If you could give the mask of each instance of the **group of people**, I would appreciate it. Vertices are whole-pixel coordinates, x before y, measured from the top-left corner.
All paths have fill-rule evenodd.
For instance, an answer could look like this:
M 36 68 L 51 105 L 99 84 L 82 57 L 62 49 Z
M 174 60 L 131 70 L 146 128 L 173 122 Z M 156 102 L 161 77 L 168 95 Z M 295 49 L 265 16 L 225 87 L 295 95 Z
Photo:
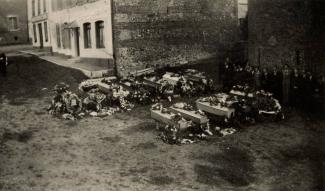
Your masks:
M 273 94 L 274 97 L 279 100 L 282 104 L 297 107 L 304 109 L 311 109 L 316 106 L 321 106 L 323 103 L 325 92 L 325 77 L 321 74 L 316 76 L 311 73 L 304 70 L 298 70 L 297 68 L 291 69 L 286 64 L 281 70 L 275 67 L 271 69 L 255 67 L 246 64 L 245 66 L 232 64 L 232 63 L 228 57 L 223 66 L 221 71 L 224 88 L 224 91 L 228 91 L 232 89 L 233 86 L 238 85 L 246 84 L 253 88 L 251 90 L 264 90 Z
M 1 53 L 0 56 L 0 69 L 1 75 L 5 77 L 7 73 L 8 60 L 5 54 L 6 53 Z

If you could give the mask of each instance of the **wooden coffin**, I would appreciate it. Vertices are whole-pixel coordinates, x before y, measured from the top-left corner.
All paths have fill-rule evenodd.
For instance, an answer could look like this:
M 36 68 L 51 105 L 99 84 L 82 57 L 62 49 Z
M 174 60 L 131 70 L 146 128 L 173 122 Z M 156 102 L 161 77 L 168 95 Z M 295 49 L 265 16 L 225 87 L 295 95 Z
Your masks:
M 201 115 L 197 113 L 195 112 L 197 111 L 190 111 L 186 110 L 173 107 L 170 107 L 170 110 L 175 113 L 180 114 L 186 119 L 189 120 L 193 121 L 195 123 L 200 124 L 204 124 L 208 123 L 209 119 L 205 116 Z
M 144 78 L 143 81 L 144 84 L 151 87 L 156 88 L 156 89 L 160 87 L 162 85 L 160 83 L 153 81 L 149 80 L 151 79 Z
M 171 118 L 176 114 L 172 113 L 163 113 L 159 110 L 151 110 L 151 117 L 155 120 L 162 123 L 167 125 L 176 126 L 176 128 L 181 129 L 179 130 L 184 130 L 190 127 L 190 124 L 186 121 L 182 121 L 176 122 Z
M 177 83 L 180 79 L 180 77 L 175 77 L 171 76 L 175 74 L 174 73 L 167 73 L 163 76 L 163 80 L 165 80 L 169 82 L 170 84 L 174 85 L 178 84 Z
M 105 93 L 109 93 L 112 92 L 112 86 L 101 82 L 98 82 L 97 85 L 99 90 Z
M 211 106 L 209 102 L 204 102 L 196 101 L 197 108 L 202 111 L 215 115 L 220 116 L 224 116 L 228 118 L 232 117 L 235 113 L 235 110 L 232 108 L 223 107 L 219 106 L 212 105 Z
M 187 80 L 196 82 L 200 82 L 205 79 L 206 79 L 206 77 L 201 75 L 189 74 L 187 74 L 184 76 Z

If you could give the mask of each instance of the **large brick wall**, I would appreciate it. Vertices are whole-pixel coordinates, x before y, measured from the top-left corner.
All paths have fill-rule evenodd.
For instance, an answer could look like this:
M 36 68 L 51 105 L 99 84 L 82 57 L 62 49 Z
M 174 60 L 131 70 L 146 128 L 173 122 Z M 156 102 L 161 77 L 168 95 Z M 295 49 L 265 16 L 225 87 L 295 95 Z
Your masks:
M 232 49 L 238 38 L 237 0 L 149 0 L 119 0 L 113 2 L 113 22 L 114 44 L 115 57 L 119 73 L 123 75 L 130 71 L 151 66 L 156 66 L 160 67 L 168 65 L 174 66 L 188 63 L 215 56 L 220 57 Z
M 25 0 L 0 0 L 0 45 L 11 44 L 27 43 L 28 41 L 28 33 L 27 12 L 27 1 Z M 13 31 L 9 31 L 8 28 L 8 20 L 7 16 L 9 15 L 17 15 L 18 17 L 18 26 L 19 30 Z
M 285 64 L 302 69 L 302 68 L 313 71 L 317 71 L 320 66 L 321 68 L 321 63 L 317 63 L 311 60 L 314 56 L 319 49 L 322 44 L 312 39 L 316 36 L 311 34 L 311 31 L 316 31 L 314 24 L 313 26 L 314 19 L 318 17 L 313 9 L 315 2 L 321 0 L 249 0 L 249 60 L 252 65 L 258 65 L 269 68 L 276 66 L 280 69 Z M 314 46 L 318 50 L 316 51 L 312 50 Z M 318 33 L 316 38 L 320 38 Z

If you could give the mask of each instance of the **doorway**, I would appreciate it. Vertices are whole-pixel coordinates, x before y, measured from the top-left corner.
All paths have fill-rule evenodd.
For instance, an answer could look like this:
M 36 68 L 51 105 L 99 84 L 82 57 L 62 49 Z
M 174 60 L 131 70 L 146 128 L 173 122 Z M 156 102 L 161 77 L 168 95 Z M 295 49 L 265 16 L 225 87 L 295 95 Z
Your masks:
M 43 44 L 43 34 L 42 25 L 40 22 L 38 25 L 39 33 L 39 35 L 40 49 L 42 49 L 44 45 Z
M 75 53 L 76 57 L 79 57 L 80 55 L 80 41 L 79 43 L 80 35 L 80 27 L 76 27 L 74 31 L 76 32 L 74 32 L 75 34 L 74 33 L 75 41 Z

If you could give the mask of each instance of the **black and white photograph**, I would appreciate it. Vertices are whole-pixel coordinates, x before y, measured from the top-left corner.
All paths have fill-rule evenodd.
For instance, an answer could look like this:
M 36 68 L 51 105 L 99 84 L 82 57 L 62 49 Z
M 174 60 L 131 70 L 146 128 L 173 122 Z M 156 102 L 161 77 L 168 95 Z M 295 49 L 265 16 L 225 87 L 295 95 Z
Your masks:
M 0 0 L 0 191 L 325 191 L 325 0 Z

